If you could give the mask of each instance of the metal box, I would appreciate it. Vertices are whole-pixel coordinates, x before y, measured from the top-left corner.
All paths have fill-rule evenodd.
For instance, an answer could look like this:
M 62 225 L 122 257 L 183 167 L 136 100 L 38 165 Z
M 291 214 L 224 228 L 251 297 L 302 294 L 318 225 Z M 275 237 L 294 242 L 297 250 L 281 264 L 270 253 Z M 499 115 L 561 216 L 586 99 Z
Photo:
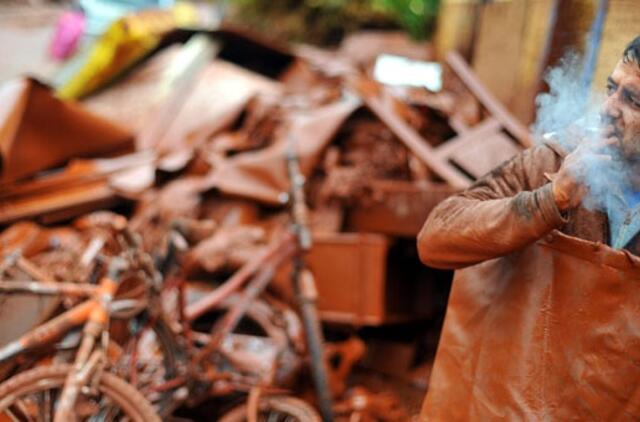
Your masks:
M 318 308 L 323 321 L 361 326 L 365 325 L 372 326 L 413 320 L 429 316 L 433 303 L 432 287 L 436 285 L 422 270 L 427 268 L 420 264 L 418 259 L 396 248 L 396 244 L 384 235 L 368 233 L 338 233 L 334 234 L 320 234 L 314 237 L 314 244 L 307 258 L 307 262 L 315 277 L 319 295 Z
M 370 205 L 354 207 L 347 212 L 347 226 L 350 231 L 378 233 L 394 236 L 415 237 L 419 232 L 430 211 L 441 201 L 457 191 L 445 183 L 422 186 L 413 182 L 399 181 L 375 181 L 374 186 L 376 198 Z

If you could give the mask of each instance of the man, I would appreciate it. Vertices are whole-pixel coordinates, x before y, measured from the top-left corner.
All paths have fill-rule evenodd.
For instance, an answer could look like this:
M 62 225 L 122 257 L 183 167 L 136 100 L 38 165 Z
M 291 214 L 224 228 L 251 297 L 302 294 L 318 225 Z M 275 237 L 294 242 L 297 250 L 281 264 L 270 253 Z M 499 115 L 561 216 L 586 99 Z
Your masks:
M 639 36 L 628 45 L 607 83 L 607 96 L 600 112 L 605 123 L 600 143 L 617 149 L 626 165 L 633 170 L 627 182 L 635 191 L 628 195 L 626 218 L 612 224 L 607 212 L 591 211 L 582 203 L 587 189 L 578 177 L 585 165 L 585 151 L 580 146 L 570 153 L 550 143 L 530 148 L 485 176 L 466 191 L 443 202 L 433 210 L 418 237 L 418 249 L 422 262 L 433 267 L 456 270 L 446 318 L 422 415 L 425 420 L 640 420 L 640 258 L 640 216 L 635 217 L 640 198 L 640 184 L 633 176 L 640 173 L 640 88 L 640 40 Z M 617 250 L 603 245 L 617 244 Z M 612 158 L 599 154 L 599 160 Z

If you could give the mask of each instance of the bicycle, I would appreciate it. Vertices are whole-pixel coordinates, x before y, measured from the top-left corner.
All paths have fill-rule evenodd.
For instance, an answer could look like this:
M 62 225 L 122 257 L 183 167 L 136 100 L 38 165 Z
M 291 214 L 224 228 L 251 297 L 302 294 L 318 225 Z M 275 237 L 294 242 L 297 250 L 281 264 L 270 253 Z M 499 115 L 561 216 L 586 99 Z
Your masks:
M 211 394 L 220 394 L 231 391 L 243 391 L 249 394 L 251 405 L 246 407 L 256 417 L 260 414 L 286 415 L 290 416 L 305 415 L 303 420 L 320 420 L 314 409 L 301 400 L 282 395 L 283 390 L 273 387 L 273 378 L 255 371 L 256 358 L 249 353 L 242 359 L 230 359 L 224 344 L 244 317 L 255 317 L 259 297 L 274 276 L 276 269 L 288 263 L 293 263 L 292 281 L 299 300 L 319 403 L 324 421 L 333 420 L 332 407 L 322 346 L 322 335 L 315 305 L 316 296 L 315 283 L 312 275 L 304 266 L 304 255 L 311 245 L 311 239 L 306 222 L 306 207 L 303 190 L 304 180 L 300 173 L 293 143 L 290 142 L 287 158 L 287 170 L 292 184 L 288 200 L 292 219 L 291 229 L 270 245 L 257 259 L 246 264 L 221 286 L 192 304 L 185 306 L 185 280 L 167 277 L 182 242 L 178 225 L 170 231 L 167 253 L 151 265 L 148 255 L 142 253 L 133 236 L 126 228 L 126 223 L 116 219 L 115 225 L 131 252 L 129 258 L 145 270 L 146 305 L 136 317 L 130 341 L 124 345 L 125 357 L 111 367 L 117 373 L 128 373 L 131 383 L 151 397 L 158 412 L 162 415 L 168 415 L 179 405 L 186 402 L 193 404 Z M 157 350 L 162 354 L 161 365 L 150 368 L 149 373 L 140 378 L 135 353 L 143 337 L 152 330 Z M 224 315 L 207 334 L 199 333 L 191 326 L 201 315 L 225 308 Z M 169 318 L 163 308 L 161 292 L 174 289 L 178 292 L 176 318 Z M 59 283 L 54 294 L 75 294 L 74 289 L 84 290 L 88 287 Z M 0 348 L 0 362 L 26 350 L 22 347 L 12 349 Z M 295 340 L 284 330 L 285 341 L 279 343 L 278 355 Z M 60 315 L 44 325 L 51 326 L 66 318 Z M 42 345 L 53 339 L 47 338 L 30 346 Z M 67 323 L 63 329 L 72 329 Z
M 240 390 L 248 392 L 251 386 L 261 385 L 266 392 L 275 380 L 255 369 L 270 344 L 262 341 L 259 354 L 244 353 L 243 357 L 215 362 L 215 371 L 212 364 L 193 368 L 187 357 L 195 354 L 199 347 L 208 342 L 208 336 L 193 329 L 184 330 L 172 328 L 170 319 L 164 312 L 161 293 L 172 288 L 171 280 L 164 286 L 157 280 L 164 279 L 167 269 L 171 267 L 180 239 L 176 231 L 170 231 L 168 253 L 153 262 L 150 256 L 141 251 L 135 235 L 130 233 L 122 217 L 104 212 L 91 214 L 75 224 L 86 228 L 90 226 L 106 226 L 121 240 L 116 252 L 126 257 L 130 264 L 143 270 L 139 275 L 147 291 L 139 299 L 117 300 L 113 307 L 120 309 L 112 317 L 128 320 L 129 338 L 117 345 L 111 340 L 108 346 L 108 364 L 105 368 L 127 381 L 147 397 L 161 415 L 167 416 L 180 404 L 189 401 L 187 391 L 218 395 Z M 73 334 L 93 305 L 88 301 L 72 307 L 67 311 L 24 335 L 16 341 L 0 349 L 0 363 L 20 355 L 43 350 L 50 355 L 53 347 L 56 359 L 72 350 L 76 356 L 79 342 L 73 340 Z M 0 293 L 9 294 L 54 295 L 62 297 L 68 302 L 97 294 L 99 286 L 46 280 L 44 273 L 28 260 L 16 253 L 5 259 L 0 267 L 3 272 L 14 265 L 39 281 L 0 281 Z M 262 328 L 269 338 L 274 340 L 272 356 L 280 356 L 289 361 L 293 360 L 286 352 L 290 342 L 299 343 L 301 331 L 297 316 L 285 306 L 256 299 L 244 315 Z M 275 403 L 272 414 L 276 415 L 291 409 L 297 409 L 299 414 L 312 415 L 314 410 L 303 401 L 281 395 L 274 399 L 265 397 L 259 401 L 271 408 L 270 403 Z M 29 370 L 26 375 L 21 374 L 6 382 L 10 387 L 45 377 L 59 379 L 59 373 L 68 369 L 64 366 L 57 370 L 41 368 L 34 374 Z M 237 305 L 239 298 L 238 294 L 229 296 L 215 309 L 226 313 Z M 228 334 L 224 337 L 234 343 L 255 337 Z M 222 344 L 215 354 L 228 359 L 233 353 Z M 140 352 L 153 354 L 145 364 L 140 364 Z M 194 375 L 205 366 L 209 367 L 204 378 Z M 50 401 L 51 392 L 47 392 L 39 399 Z M 279 411 L 277 404 L 283 401 L 289 404 Z M 283 332 L 282 321 L 286 321 L 289 328 Z M 278 319 L 281 323 L 277 326 L 269 321 Z M 54 342 L 63 337 L 62 345 Z M 161 359 L 159 364 L 154 360 L 158 355 Z M 91 248 L 95 259 L 96 248 Z M 302 350 L 297 344 L 295 350 Z
M 151 405 L 134 387 L 116 376 L 105 371 L 109 339 L 107 330 L 111 314 L 115 311 L 113 299 L 126 263 L 118 258 L 113 258 L 107 263 L 108 269 L 97 285 L 80 285 L 73 283 L 46 283 L 15 281 L 4 281 L 0 283 L 0 291 L 13 294 L 22 293 L 41 295 L 53 295 L 88 299 L 34 329 L 0 349 L 0 362 L 4 362 L 24 352 L 50 343 L 76 327 L 83 326 L 82 337 L 72 365 L 63 364 L 34 368 L 14 376 L 0 384 L 0 414 L 12 420 L 52 420 L 56 422 L 83 420 L 112 420 L 161 421 Z

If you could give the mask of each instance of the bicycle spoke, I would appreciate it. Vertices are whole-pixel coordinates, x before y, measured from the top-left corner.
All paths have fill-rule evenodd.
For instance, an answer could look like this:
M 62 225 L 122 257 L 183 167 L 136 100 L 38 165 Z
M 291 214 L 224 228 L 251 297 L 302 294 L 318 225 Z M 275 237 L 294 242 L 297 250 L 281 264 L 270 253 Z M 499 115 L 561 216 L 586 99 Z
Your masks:
M 9 410 L 13 416 L 12 417 L 15 421 L 36 422 L 30 415 L 29 409 L 25 403 L 23 399 L 17 399 L 15 403 L 10 407 L 15 409 L 15 411 Z
M 2 414 L 3 418 L 5 416 L 10 418 L 10 421 L 15 422 L 21 421 L 20 420 L 11 409 L 12 408 L 8 408 L 4 411 L 6 412 Z
M 108 402 L 103 398 L 100 402 L 100 411 L 98 415 L 101 415 L 95 422 L 111 422 L 116 421 L 127 420 L 121 413 L 120 409 L 112 404 Z
M 10 401 L 0 413 L 0 421 L 27 422 L 53 422 L 55 414 L 66 377 L 71 369 L 70 365 L 61 365 L 57 367 L 41 367 L 30 370 L 13 379 L 1 386 L 4 401 Z M 153 409 L 144 398 L 133 388 L 111 374 L 106 373 L 102 375 L 106 381 L 100 380 L 100 384 L 93 390 L 82 389 L 71 410 L 78 422 L 84 421 L 97 422 L 129 421 L 133 419 L 149 421 L 157 421 Z
M 49 401 L 49 410 L 48 414 L 50 415 L 49 420 L 48 422 L 53 422 L 53 416 L 55 413 L 56 404 L 58 401 L 59 395 L 57 390 L 46 390 L 48 391 Z
M 19 422 L 23 420 L 18 417 L 18 415 L 16 415 L 12 409 L 13 406 L 11 406 L 4 411 L 6 412 L 1 415 L 4 416 L 8 416 L 12 422 Z
M 36 411 L 35 407 L 37 406 L 36 404 L 31 401 L 31 403 L 28 402 L 30 401 L 25 401 L 24 404 L 24 408 L 25 414 L 27 418 L 27 421 L 32 422 L 37 422 L 37 419 L 34 418 L 34 411 Z M 23 403 L 23 400 L 18 402 Z
M 122 415 L 120 413 L 120 409 L 117 408 L 111 405 L 106 408 L 105 417 L 104 422 L 109 421 L 109 422 L 113 421 L 127 419 Z
M 54 410 L 51 398 L 51 390 L 45 390 L 40 393 L 40 397 L 38 401 L 40 411 L 38 420 L 42 420 L 44 422 L 52 422 L 52 415 Z

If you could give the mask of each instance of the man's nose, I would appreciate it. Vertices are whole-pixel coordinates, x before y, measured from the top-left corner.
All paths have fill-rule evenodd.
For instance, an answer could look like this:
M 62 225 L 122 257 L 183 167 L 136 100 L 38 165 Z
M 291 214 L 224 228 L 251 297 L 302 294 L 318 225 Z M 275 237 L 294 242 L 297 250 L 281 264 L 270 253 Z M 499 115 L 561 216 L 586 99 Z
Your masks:
M 617 92 L 607 97 L 602 106 L 601 111 L 602 116 L 608 119 L 613 120 L 618 119 L 621 115 L 621 110 L 619 98 L 619 94 Z

